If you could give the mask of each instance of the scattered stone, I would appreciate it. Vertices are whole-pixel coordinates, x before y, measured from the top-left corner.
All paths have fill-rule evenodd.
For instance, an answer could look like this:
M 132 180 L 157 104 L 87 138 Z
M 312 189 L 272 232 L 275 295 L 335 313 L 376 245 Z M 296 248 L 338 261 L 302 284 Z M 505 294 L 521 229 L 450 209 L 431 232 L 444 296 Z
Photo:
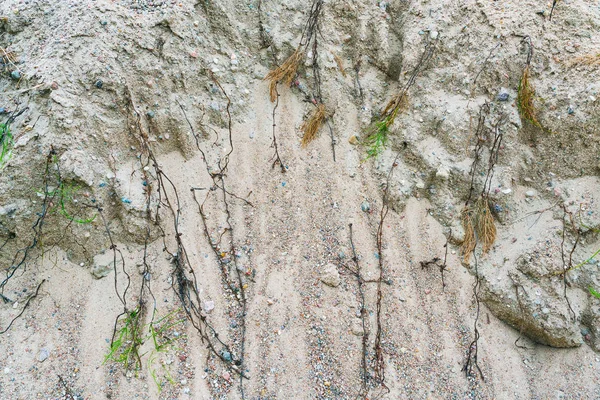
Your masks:
M 537 193 L 533 190 L 530 190 L 525 193 L 525 194 L 527 197 L 531 197 L 530 198 L 535 196 L 536 194 Z
M 371 210 L 369 202 L 365 201 L 363 201 L 363 203 L 361 205 L 361 210 L 364 212 L 369 212 Z
M 349 141 L 349 143 L 353 145 L 357 145 L 359 144 L 359 140 L 357 136 L 355 135 L 354 135 L 350 137 L 348 141 Z
M 232 361 L 232 357 L 230 353 L 229 352 L 224 350 L 221 354 L 224 360 L 228 362 L 230 362 Z
M 20 71 L 16 70 L 15 70 L 11 72 L 11 78 L 15 80 L 17 80 L 21 79 L 21 75 Z
M 341 283 L 341 279 L 338 271 L 336 266 L 332 264 L 327 264 L 323 270 L 321 277 L 321 282 L 331 287 L 337 287 Z
M 145 114 L 150 118 L 154 118 L 155 116 L 155 115 L 154 111 L 149 111 Z
M 47 349 L 43 348 L 42 348 L 38 356 L 38 361 L 41 362 L 45 361 L 49 356 L 49 352 Z
M 360 319 L 354 319 L 354 320 L 351 327 L 351 331 L 353 335 L 358 336 L 363 336 L 364 334 L 362 322 Z
M 95 86 L 99 89 L 102 89 L 103 85 L 103 81 L 99 79 L 95 82 Z
M 100 279 L 109 275 L 114 269 L 114 258 L 112 252 L 107 252 L 107 253 L 95 256 L 94 259 L 91 271 L 91 273 L 96 279 Z
M 510 96 L 510 95 L 507 88 L 501 88 L 497 96 L 497 100 L 502 102 L 506 102 L 509 100 Z
M 448 167 L 444 166 L 440 166 L 436 172 L 436 177 L 437 177 L 443 180 L 447 180 L 449 177 L 450 172 Z
M 214 301 L 210 300 L 208 300 L 204 302 L 204 311 L 207 313 L 211 313 L 213 309 L 214 311 L 215 305 Z
M 586 327 L 582 327 L 580 330 L 580 331 L 582 335 L 582 336 L 586 336 L 590 334 L 590 332 L 588 328 Z

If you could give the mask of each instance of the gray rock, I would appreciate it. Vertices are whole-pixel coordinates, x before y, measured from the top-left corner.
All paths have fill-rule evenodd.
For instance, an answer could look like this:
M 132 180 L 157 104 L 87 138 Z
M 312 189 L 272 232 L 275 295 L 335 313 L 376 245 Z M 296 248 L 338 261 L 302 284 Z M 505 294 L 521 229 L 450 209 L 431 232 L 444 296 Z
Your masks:
M 351 331 L 353 335 L 358 336 L 363 336 L 364 334 L 362 320 L 360 319 L 356 319 L 356 317 L 353 321 L 351 328 Z
M 448 167 L 446 166 L 441 166 L 437 169 L 436 173 L 436 177 L 441 179 L 442 180 L 446 180 L 448 179 L 450 175 L 450 171 Z
M 365 201 L 363 201 L 363 203 L 361 205 L 361 210 L 364 212 L 369 212 L 371 208 L 369 202 Z
M 114 269 L 114 256 L 112 252 L 106 252 L 105 254 L 101 254 L 94 257 L 94 261 L 90 272 L 96 279 L 100 279 L 109 275 Z
M 323 283 L 331 287 L 337 287 L 341 283 L 341 279 L 338 271 L 336 266 L 332 264 L 327 264 L 324 268 L 320 279 Z
M 204 301 L 204 305 L 203 305 L 205 313 L 211 313 L 213 309 L 214 311 L 215 305 L 214 301 L 210 300 L 206 300 L 208 301 Z
M 47 349 L 43 348 L 40 351 L 39 355 L 38 353 L 38 361 L 41 362 L 45 361 L 49 356 L 49 352 Z
M 17 80 L 21 79 L 21 73 L 17 70 L 15 70 L 11 72 L 11 78 L 15 80 Z
M 232 361 L 232 357 L 230 353 L 229 352 L 224 350 L 221 355 L 225 361 L 230 362 Z
M 17 205 L 13 203 L 12 203 L 5 206 L 0 206 L 0 216 L 7 215 L 14 213 L 17 209 Z
M 504 88 L 501 88 L 497 96 L 497 100 L 500 101 L 505 102 L 509 100 L 510 96 L 508 89 Z
M 511 274 L 512 278 L 498 279 L 497 268 L 487 265 L 480 268 L 482 284 L 480 298 L 494 315 L 501 320 L 510 325 L 535 342 L 558 348 L 578 347 L 583 343 L 579 328 L 571 318 L 570 310 L 562 294 L 562 281 L 548 278 L 548 274 L 541 274 L 537 267 L 529 265 L 527 274 L 523 272 L 524 264 L 531 264 L 531 257 L 520 259 L 519 272 Z M 543 276 L 539 279 L 532 279 L 532 275 Z M 515 284 L 518 289 L 519 299 L 517 299 Z

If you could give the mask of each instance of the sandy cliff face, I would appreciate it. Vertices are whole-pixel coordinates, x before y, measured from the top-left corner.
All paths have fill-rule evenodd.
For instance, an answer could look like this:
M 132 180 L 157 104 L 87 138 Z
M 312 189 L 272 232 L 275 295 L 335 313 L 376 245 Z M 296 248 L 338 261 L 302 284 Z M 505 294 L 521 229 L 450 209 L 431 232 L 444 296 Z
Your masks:
M 580 0 L 541 3 L 532 1 L 218 1 L 4 1 L 0 3 L 0 261 L 1 275 L 0 340 L 0 398 L 255 398 L 595 398 L 599 385 L 600 311 L 598 263 L 599 131 L 600 3 Z M 263 79 L 273 70 L 278 84 Z M 315 138 L 305 136 L 311 122 Z

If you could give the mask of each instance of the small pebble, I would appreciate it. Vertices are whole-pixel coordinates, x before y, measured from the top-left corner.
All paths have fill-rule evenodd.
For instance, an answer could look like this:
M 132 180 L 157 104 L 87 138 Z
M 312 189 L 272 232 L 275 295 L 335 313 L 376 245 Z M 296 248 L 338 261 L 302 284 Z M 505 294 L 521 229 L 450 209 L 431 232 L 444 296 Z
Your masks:
M 364 201 L 361 205 L 361 210 L 364 212 L 369 212 L 370 210 L 370 204 L 366 201 Z
M 501 88 L 500 91 L 497 96 L 497 100 L 500 101 L 505 102 L 509 100 L 510 96 L 507 89 L 503 88 Z
M 49 356 L 49 351 L 46 349 L 41 349 L 39 354 L 38 357 L 38 361 L 41 362 L 45 361 Z

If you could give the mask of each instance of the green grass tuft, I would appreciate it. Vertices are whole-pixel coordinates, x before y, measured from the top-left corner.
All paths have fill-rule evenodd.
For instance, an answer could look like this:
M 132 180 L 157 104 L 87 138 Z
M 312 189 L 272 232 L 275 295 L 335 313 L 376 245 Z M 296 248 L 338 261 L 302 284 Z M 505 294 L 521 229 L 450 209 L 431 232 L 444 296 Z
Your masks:
M 367 150 L 367 156 L 365 160 L 372 158 L 377 158 L 384 150 L 387 144 L 388 139 L 389 131 L 390 118 L 389 117 L 377 122 L 376 122 L 373 129 L 370 135 L 366 137 L 365 143 Z
M 12 157 L 12 154 L 14 146 L 14 140 L 8 124 L 9 123 L 0 124 L 0 171 L 4 169 L 4 168 Z

